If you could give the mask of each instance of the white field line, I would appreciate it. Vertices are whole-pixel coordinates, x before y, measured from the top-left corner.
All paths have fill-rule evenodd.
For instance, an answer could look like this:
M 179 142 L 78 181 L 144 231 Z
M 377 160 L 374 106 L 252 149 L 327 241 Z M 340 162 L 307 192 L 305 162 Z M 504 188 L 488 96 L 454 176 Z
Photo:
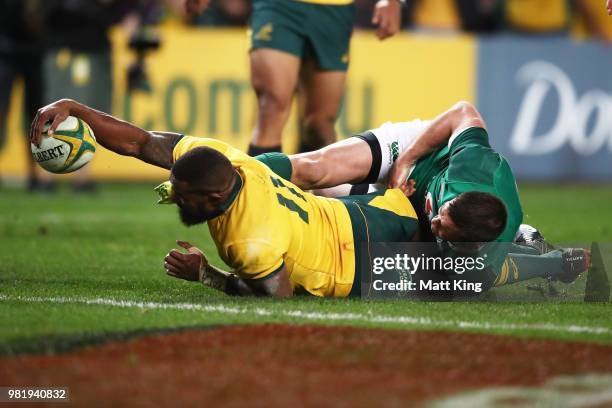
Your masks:
M 250 315 L 276 318 L 289 317 L 304 321 L 333 321 L 379 323 L 395 324 L 407 326 L 461 329 L 520 331 L 528 330 L 533 331 L 598 334 L 608 335 L 612 333 L 612 327 L 603 327 L 568 325 L 559 325 L 546 323 L 514 324 L 494 323 L 478 321 L 442 320 L 423 317 L 385 315 L 370 313 L 347 313 L 313 312 L 296 309 L 284 310 L 280 311 L 262 307 L 251 308 L 220 305 L 211 305 L 192 303 L 174 303 L 142 302 L 104 298 L 56 297 L 36 297 L 12 296 L 0 294 L 0 301 L 14 301 L 28 303 L 45 303 L 94 305 L 124 308 L 134 308 L 152 310 L 179 310 L 196 311 L 232 315 Z

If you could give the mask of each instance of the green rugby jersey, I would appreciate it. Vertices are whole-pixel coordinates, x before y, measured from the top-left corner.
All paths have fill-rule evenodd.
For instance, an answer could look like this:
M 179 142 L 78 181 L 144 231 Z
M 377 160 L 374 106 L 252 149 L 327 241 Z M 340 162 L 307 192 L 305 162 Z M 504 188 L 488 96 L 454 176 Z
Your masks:
M 495 242 L 512 242 L 521 223 L 523 215 L 514 176 L 506 160 L 490 146 L 486 130 L 479 127 L 471 127 L 454 137 L 449 146 L 444 146 L 432 152 L 418 161 L 409 178 L 416 180 L 416 191 L 410 198 L 418 215 L 424 240 L 441 240 L 432 235 L 430 224 L 431 219 L 437 215 L 440 207 L 463 192 L 475 191 L 491 193 L 503 201 L 508 211 L 507 226 Z M 507 245 L 501 245 L 499 251 L 495 251 L 494 258 L 489 257 L 490 265 L 499 267 L 505 258 Z

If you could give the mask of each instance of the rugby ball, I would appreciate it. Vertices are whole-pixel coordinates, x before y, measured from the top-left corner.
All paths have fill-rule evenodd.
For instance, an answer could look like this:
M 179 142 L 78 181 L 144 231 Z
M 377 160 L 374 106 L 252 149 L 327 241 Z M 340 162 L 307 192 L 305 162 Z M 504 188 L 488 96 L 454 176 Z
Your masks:
M 69 116 L 60 124 L 52 136 L 48 135 L 47 132 L 49 125 L 45 125 L 41 142 L 39 148 L 31 143 L 31 148 L 33 159 L 42 167 L 46 170 L 53 173 L 69 173 L 79 169 L 88 163 L 92 158 L 96 149 L 96 140 L 93 132 L 87 123 L 80 119 L 72 116 Z

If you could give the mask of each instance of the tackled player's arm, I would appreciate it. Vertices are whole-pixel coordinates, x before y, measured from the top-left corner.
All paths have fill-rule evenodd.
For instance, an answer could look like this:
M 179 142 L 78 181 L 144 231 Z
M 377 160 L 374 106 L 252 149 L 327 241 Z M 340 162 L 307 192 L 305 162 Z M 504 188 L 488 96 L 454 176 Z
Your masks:
M 306 190 L 333 187 L 347 183 L 353 184 L 361 183 L 367 178 L 372 166 L 372 151 L 366 142 L 358 138 L 349 138 L 313 152 L 298 154 L 289 156 L 292 168 L 291 181 L 299 187 Z M 473 127 L 485 127 L 484 121 L 474 106 L 470 102 L 460 101 L 433 120 L 426 129 L 407 150 L 403 152 L 397 160 L 390 177 L 390 187 L 399 187 L 405 190 L 402 186 L 413 163 L 440 145 L 448 142 L 452 134 L 457 130 Z
M 244 279 L 235 274 L 229 273 L 221 270 L 209 264 L 200 281 L 206 285 L 222 291 L 230 295 L 252 296 L 292 297 L 293 291 L 289 282 L 289 275 L 284 265 L 272 276 L 262 279 Z
M 419 159 L 441 145 L 449 142 L 453 134 L 464 129 L 471 127 L 479 127 L 486 128 L 485 123 L 477 109 L 471 103 L 464 101 L 460 101 L 434 119 L 425 130 L 405 151 L 400 154 L 393 167 L 389 179 L 389 187 L 393 188 L 405 186 L 406 179 L 413 164 Z
M 85 121 L 92 129 L 98 143 L 110 150 L 121 155 L 136 157 L 143 161 L 169 170 L 173 163 L 172 151 L 180 135 L 176 133 L 166 132 L 152 132 L 144 130 L 132 124 L 69 99 L 63 99 L 39 109 L 32 123 L 30 131 L 30 140 L 34 145 L 39 145 L 42 138 L 42 133 L 46 123 L 52 122 L 48 132 L 50 135 L 56 130 L 58 125 L 69 116 L 75 116 Z
M 198 248 L 185 241 L 177 241 L 178 245 L 187 250 L 185 254 L 176 249 L 171 250 L 164 259 L 164 268 L 169 276 L 189 281 L 199 281 L 205 285 L 230 295 L 247 296 L 263 296 L 286 297 L 292 296 L 293 291 L 289 281 L 289 276 L 284 264 L 274 272 L 261 279 L 245 279 L 236 274 L 225 271 L 210 264 L 202 251 Z

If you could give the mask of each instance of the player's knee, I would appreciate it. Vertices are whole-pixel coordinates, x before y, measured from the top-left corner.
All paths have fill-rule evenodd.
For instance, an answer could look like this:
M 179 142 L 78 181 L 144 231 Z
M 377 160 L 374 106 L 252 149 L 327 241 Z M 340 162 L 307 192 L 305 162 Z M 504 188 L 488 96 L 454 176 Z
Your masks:
M 253 88 L 256 94 L 260 113 L 267 114 L 281 113 L 290 109 L 291 105 L 292 90 L 286 90 L 273 86 L 266 81 L 259 81 L 253 80 Z
M 291 108 L 291 99 L 289 95 L 284 95 L 280 92 L 270 91 L 265 91 L 258 95 L 258 99 L 259 111 L 264 114 L 281 114 L 287 111 Z

